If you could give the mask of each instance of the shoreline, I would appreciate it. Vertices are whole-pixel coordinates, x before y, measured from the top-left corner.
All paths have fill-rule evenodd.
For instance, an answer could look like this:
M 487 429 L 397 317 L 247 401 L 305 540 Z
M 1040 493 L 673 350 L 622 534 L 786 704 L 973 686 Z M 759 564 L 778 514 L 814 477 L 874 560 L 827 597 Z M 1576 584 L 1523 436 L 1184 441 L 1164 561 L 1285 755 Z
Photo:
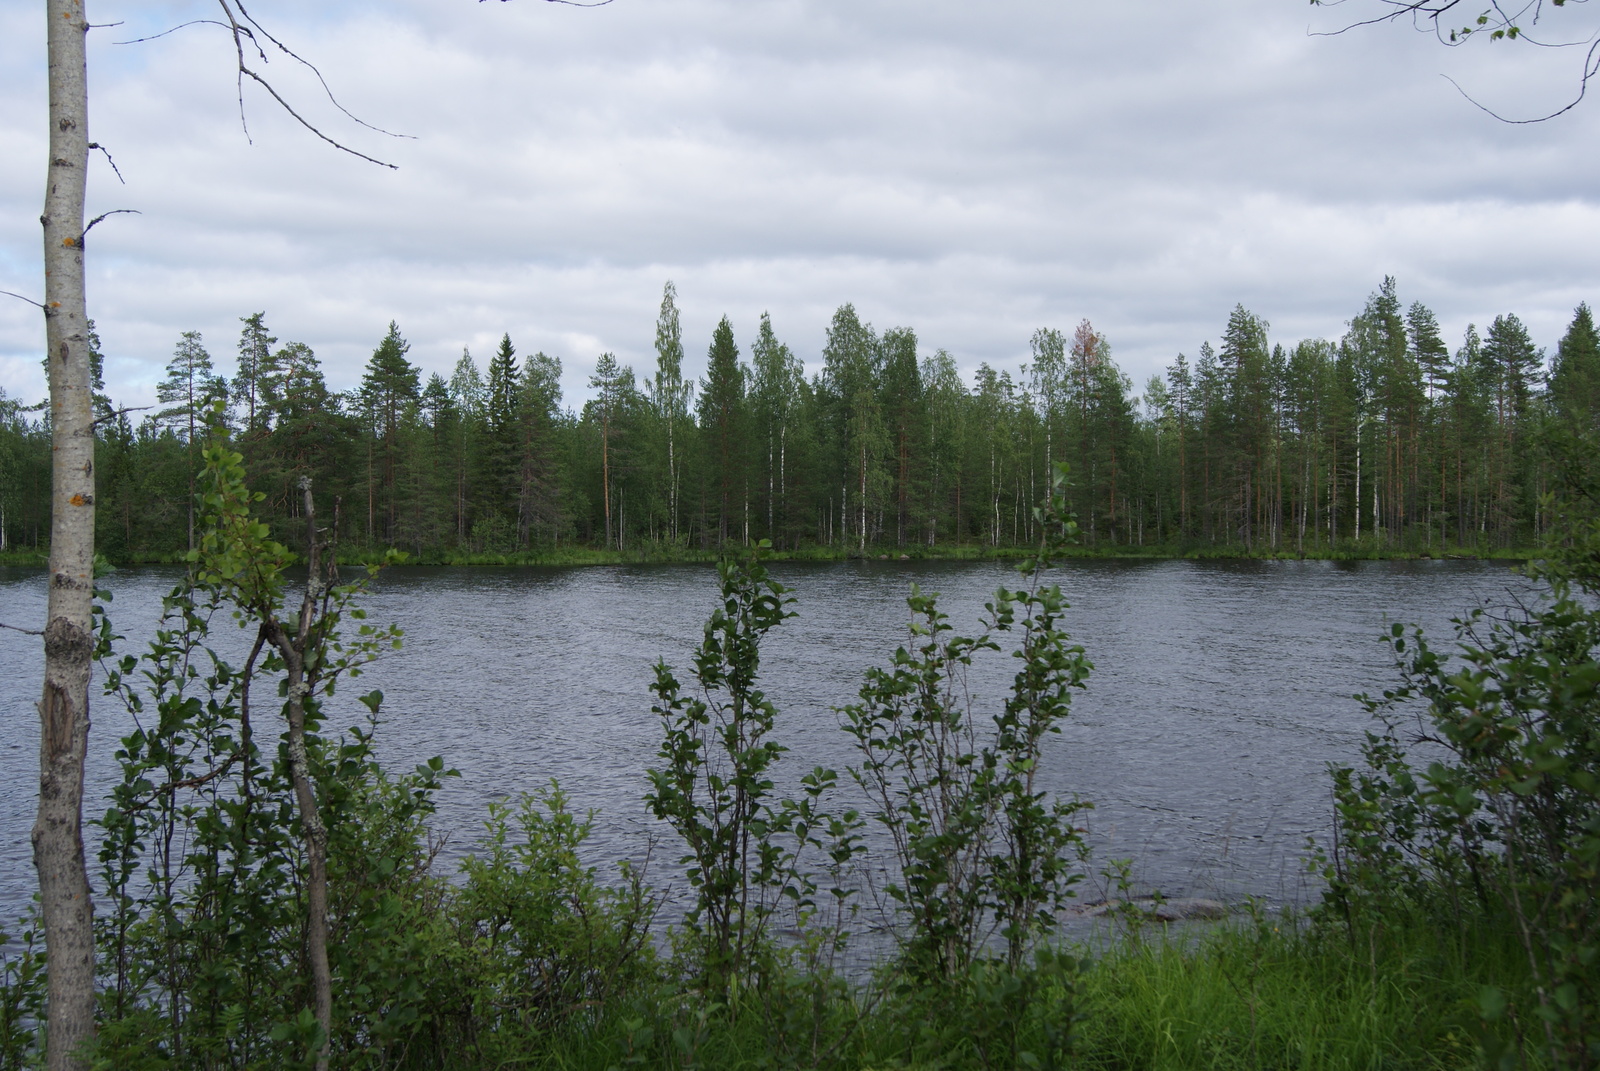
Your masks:
M 1539 549 L 1526 547 L 1485 550 L 1478 548 L 1413 549 L 1351 546 L 1310 550 L 1249 550 L 1238 547 L 1205 548 L 1117 546 L 1069 549 L 1057 556 L 1058 561 L 1088 560 L 1299 561 L 1416 561 L 1449 560 L 1526 562 L 1540 557 Z M 578 546 L 509 552 L 427 552 L 407 555 L 390 567 L 565 567 L 670 564 L 714 564 L 723 556 L 721 551 L 660 547 L 620 551 Z M 1021 561 L 1034 555 L 1037 548 L 960 544 L 951 546 L 889 547 L 867 548 L 808 547 L 771 551 L 765 560 L 775 562 L 918 561 Z M 46 568 L 48 550 L 0 551 L 0 567 Z M 180 552 L 109 560 L 114 567 L 184 564 L 184 555 Z M 387 549 L 365 549 L 339 553 L 340 564 L 360 565 L 383 561 Z

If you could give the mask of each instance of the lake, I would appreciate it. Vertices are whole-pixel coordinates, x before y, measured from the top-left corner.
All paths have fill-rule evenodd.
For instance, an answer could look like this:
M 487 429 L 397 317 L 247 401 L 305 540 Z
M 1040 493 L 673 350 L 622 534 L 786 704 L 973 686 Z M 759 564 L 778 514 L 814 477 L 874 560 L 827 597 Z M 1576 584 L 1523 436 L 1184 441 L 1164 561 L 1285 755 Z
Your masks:
M 1097 859 L 1130 858 L 1138 885 L 1173 896 L 1258 897 L 1277 903 L 1302 902 L 1316 894 L 1304 862 L 1307 836 L 1325 838 L 1332 824 L 1327 764 L 1354 762 L 1369 718 L 1352 693 L 1379 690 L 1395 676 L 1385 637 L 1388 621 L 1420 622 L 1444 645 L 1450 620 L 1481 601 L 1502 602 L 1530 585 L 1503 564 L 1471 561 L 1349 562 L 1075 561 L 1055 573 L 1073 606 L 1067 624 L 1096 666 L 1061 735 L 1047 744 L 1043 786 L 1095 802 L 1088 819 Z M 386 693 L 378 754 L 399 770 L 438 754 L 463 774 L 440 794 L 436 828 L 450 836 L 449 856 L 469 849 L 489 802 L 558 779 L 579 807 L 597 809 L 594 859 L 638 856 L 651 832 L 663 832 L 641 803 L 661 735 L 648 690 L 654 660 L 665 657 L 687 679 L 690 653 L 717 598 L 716 571 L 705 565 L 565 568 L 403 568 L 382 575 L 365 602 L 373 621 L 401 623 L 407 643 L 372 666 L 356 687 L 341 688 L 336 725 L 360 722 L 355 696 L 376 686 Z M 971 634 L 994 587 L 1017 579 L 1004 563 L 859 561 L 773 565 L 773 575 L 795 590 L 797 616 L 780 626 L 763 649 L 764 686 L 780 711 L 774 736 L 791 749 L 779 765 L 789 781 L 818 764 L 836 767 L 851 801 L 861 803 L 842 771 L 857 760 L 833 709 L 856 698 L 866 666 L 884 663 L 904 638 L 909 585 L 937 592 L 959 633 Z M 37 789 L 37 701 L 42 661 L 38 638 L 0 629 L 0 749 L 9 759 L 0 787 L 0 928 L 22 910 L 35 885 L 28 840 Z M 111 575 L 113 621 L 131 649 L 150 634 L 177 568 L 138 568 Z M 0 567 L 0 622 L 40 628 L 44 606 L 43 571 Z M 112 700 L 93 699 L 91 782 L 103 790 L 114 770 L 110 754 L 130 719 Z M 1009 656 L 992 656 L 973 675 L 980 696 L 999 696 L 1015 670 Z M 666 840 L 654 855 L 658 876 L 671 877 L 676 849 Z M 243 647 L 242 636 L 225 624 L 223 643 Z M 94 792 L 86 810 L 104 809 Z

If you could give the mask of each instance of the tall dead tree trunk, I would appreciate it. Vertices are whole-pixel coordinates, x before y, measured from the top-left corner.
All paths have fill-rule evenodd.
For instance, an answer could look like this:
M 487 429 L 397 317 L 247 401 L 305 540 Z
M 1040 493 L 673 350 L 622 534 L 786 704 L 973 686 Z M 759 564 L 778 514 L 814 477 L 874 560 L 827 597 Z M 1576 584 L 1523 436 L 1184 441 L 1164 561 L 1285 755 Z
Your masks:
M 49 165 L 43 216 L 46 346 L 51 403 L 53 466 L 52 513 L 43 695 L 41 700 L 40 801 L 31 841 L 39 881 L 49 967 L 47 1065 L 50 1071 L 79 1071 L 89 1066 L 84 1051 L 94 1032 L 94 970 L 91 903 L 82 836 L 82 806 L 89 717 L 88 690 L 93 650 L 92 629 L 94 534 L 94 442 L 83 252 L 88 135 L 85 36 L 89 27 L 83 0 L 47 0 L 48 26 Z

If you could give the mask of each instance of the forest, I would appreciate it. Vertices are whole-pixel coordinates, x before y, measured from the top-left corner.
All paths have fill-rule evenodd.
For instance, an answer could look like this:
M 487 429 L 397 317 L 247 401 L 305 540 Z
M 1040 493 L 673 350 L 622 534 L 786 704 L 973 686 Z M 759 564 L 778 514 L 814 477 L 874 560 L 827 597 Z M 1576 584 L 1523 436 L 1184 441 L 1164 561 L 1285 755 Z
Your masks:
M 1482 333 L 1471 325 L 1453 354 L 1429 308 L 1403 302 L 1388 277 L 1338 338 L 1269 343 L 1269 323 L 1240 305 L 1230 313 L 1216 348 L 1205 342 L 1138 389 L 1114 360 L 1112 343 L 1086 319 L 1071 332 L 1039 328 L 1018 376 L 981 364 L 969 383 L 948 351 L 923 352 L 913 328 L 876 330 L 846 303 L 830 321 L 819 372 L 811 378 L 765 314 L 743 352 L 726 316 L 712 333 L 704 379 L 687 378 L 676 289 L 667 282 L 656 327 L 656 369 L 644 376 L 603 353 L 589 382 L 593 395 L 576 410 L 562 398 L 560 357 L 520 354 L 508 334 L 483 366 L 465 349 L 450 375 L 423 378 L 396 323 L 377 344 L 356 389 L 330 390 L 311 345 L 274 338 L 263 312 L 243 317 L 233 375 L 226 378 L 198 332 L 182 334 L 158 390 L 159 406 L 132 414 L 99 395 L 97 548 L 114 562 L 176 560 L 195 544 L 193 494 L 207 420 L 226 423 L 276 539 L 298 545 L 301 476 L 341 503 L 338 533 L 343 553 L 399 548 L 421 561 L 526 560 L 588 548 L 644 557 L 702 552 L 767 539 L 781 552 L 921 554 L 1032 546 L 1053 463 L 1067 462 L 1085 550 L 1272 555 L 1498 553 L 1534 545 L 1548 532 L 1552 458 L 1540 445 L 1554 428 L 1584 424 L 1600 409 L 1600 342 L 1589 305 L 1580 305 L 1552 355 L 1535 346 L 1517 315 L 1496 315 Z M 50 432 L 44 407 L 0 396 L 0 550 L 40 549 L 48 541 Z

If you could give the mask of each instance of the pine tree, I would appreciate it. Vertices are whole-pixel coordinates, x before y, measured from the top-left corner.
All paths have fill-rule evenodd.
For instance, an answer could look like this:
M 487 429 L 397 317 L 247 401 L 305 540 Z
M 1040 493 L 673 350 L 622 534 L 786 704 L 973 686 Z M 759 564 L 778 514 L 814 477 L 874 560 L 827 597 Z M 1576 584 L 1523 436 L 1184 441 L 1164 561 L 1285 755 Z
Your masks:
M 1582 303 L 1575 309 L 1573 319 L 1558 346 L 1550 373 L 1549 390 L 1552 403 L 1559 414 L 1568 421 L 1586 428 L 1592 428 L 1600 414 L 1600 338 L 1588 303 Z
M 1267 335 L 1268 323 L 1238 304 L 1229 315 L 1218 352 L 1218 363 L 1225 381 L 1220 420 L 1216 426 L 1224 434 L 1218 450 L 1227 474 L 1228 533 L 1249 549 L 1255 545 L 1266 522 L 1262 509 L 1272 441 L 1275 387 Z
M 302 342 L 289 342 L 274 354 L 280 388 L 266 416 L 272 430 L 265 441 L 263 460 L 274 466 L 277 483 L 275 500 L 282 505 L 286 519 L 293 521 L 282 535 L 285 540 L 297 542 L 302 538 L 300 476 L 311 476 L 315 486 L 334 493 L 347 484 L 352 466 L 348 464 L 352 433 L 348 416 L 340 411 L 338 397 L 329 391 L 314 350 Z
M 1412 359 L 1420 366 L 1430 399 L 1441 389 L 1450 368 L 1450 356 L 1448 348 L 1441 336 L 1439 326 L 1433 312 L 1420 302 L 1413 302 L 1407 313 L 1406 328 Z
M 277 371 L 274 365 L 272 346 L 278 340 L 269 334 L 264 322 L 264 311 L 240 318 L 243 325 L 238 345 L 238 365 L 234 385 L 237 398 L 245 407 L 244 429 L 247 434 L 258 430 L 262 409 L 263 395 L 273 390 L 276 384 Z
M 1432 487 L 1424 494 L 1428 516 L 1427 539 L 1431 545 L 1434 530 L 1433 515 L 1443 516 L 1448 498 L 1448 471 L 1445 461 L 1442 418 L 1438 408 L 1451 372 L 1451 362 L 1448 347 L 1442 339 L 1438 323 L 1432 311 L 1419 302 L 1413 302 L 1407 313 L 1406 322 L 1410 359 L 1420 370 L 1424 393 L 1422 405 L 1424 412 L 1418 422 L 1425 427 L 1426 443 L 1419 452 L 1425 452 L 1430 473 L 1438 473 L 1437 495 Z M 1445 538 L 1445 531 L 1441 524 L 1440 533 L 1441 544 Z
M 1514 429 L 1525 415 L 1536 384 L 1543 353 L 1535 348 L 1524 325 L 1514 314 L 1495 317 L 1485 337 L 1482 350 L 1484 358 L 1494 370 L 1496 391 L 1496 417 L 1503 428 Z
M 195 546 L 194 501 L 198 438 L 196 433 L 207 399 L 215 393 L 217 385 L 211 357 L 204 347 L 200 332 L 190 331 L 182 334 L 166 370 L 167 376 L 157 387 L 157 401 L 168 407 L 155 413 L 155 421 L 177 431 L 189 452 L 188 474 L 187 547 L 192 550 Z
M 398 482 L 401 447 L 402 420 L 419 395 L 419 371 L 405 358 L 410 346 L 400 333 L 397 324 L 391 321 L 385 336 L 369 360 L 360 389 L 360 396 L 372 428 L 381 446 L 383 461 L 381 477 L 385 504 L 385 522 L 382 539 L 391 543 L 396 540 L 399 515 Z M 375 534 L 375 492 L 369 452 L 368 491 L 368 538 Z
M 1504 547 L 1513 543 L 1518 518 L 1537 497 L 1537 489 L 1529 484 L 1534 475 L 1528 462 L 1532 459 L 1518 448 L 1525 432 L 1532 399 L 1537 386 L 1543 354 L 1534 347 L 1523 323 L 1513 313 L 1496 317 L 1485 336 L 1482 351 L 1484 368 L 1494 386 L 1495 418 L 1500 430 L 1499 449 L 1494 474 L 1495 525 L 1500 543 Z

